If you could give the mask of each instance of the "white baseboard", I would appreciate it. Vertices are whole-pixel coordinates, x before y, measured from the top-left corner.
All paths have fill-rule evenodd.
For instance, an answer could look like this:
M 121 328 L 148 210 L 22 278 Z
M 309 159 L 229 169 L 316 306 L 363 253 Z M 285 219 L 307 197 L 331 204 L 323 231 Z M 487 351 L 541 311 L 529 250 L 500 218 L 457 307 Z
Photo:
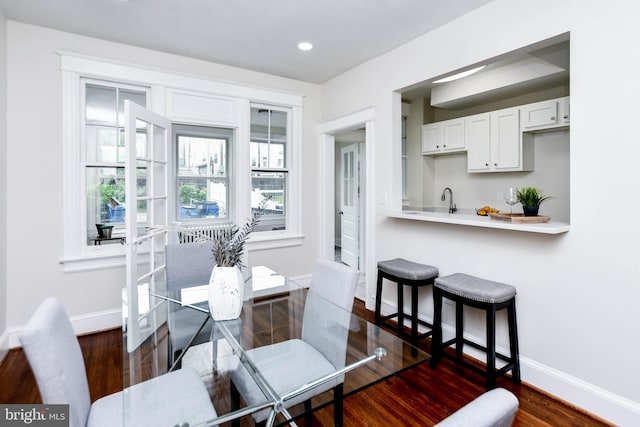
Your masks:
M 70 319 L 75 332 L 78 335 L 86 334 L 119 327 L 122 327 L 122 313 L 121 309 L 108 310 L 71 317 Z M 11 348 L 21 347 L 18 337 L 24 326 L 15 328 L 11 328 L 6 331 L 8 338 L 8 347 Z
M 8 330 L 4 330 L 0 336 L 0 363 L 3 361 L 9 350 L 9 335 Z
M 575 377 L 520 355 L 521 379 L 525 382 L 568 403 L 584 410 L 596 416 L 620 426 L 635 426 L 640 425 L 640 404 L 615 394 Z M 486 354 L 470 346 L 465 346 L 464 353 L 481 361 L 486 361 Z M 447 340 L 455 337 L 455 328 L 443 323 L 443 339 Z M 395 304 L 389 304 L 383 300 L 381 313 L 393 313 L 397 311 Z M 475 343 L 484 343 L 483 339 L 465 333 L 465 338 Z M 497 345 L 496 351 L 509 355 L 509 350 Z M 423 315 L 418 315 L 422 320 L 432 323 L 433 319 Z

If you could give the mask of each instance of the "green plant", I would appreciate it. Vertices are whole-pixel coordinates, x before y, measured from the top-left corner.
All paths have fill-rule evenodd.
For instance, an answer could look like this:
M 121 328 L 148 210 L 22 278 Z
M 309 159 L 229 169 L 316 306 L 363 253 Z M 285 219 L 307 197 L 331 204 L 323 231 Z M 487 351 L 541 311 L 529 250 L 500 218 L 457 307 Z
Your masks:
M 517 190 L 517 199 L 523 206 L 528 207 L 532 207 L 539 206 L 545 201 L 550 199 L 552 197 L 543 195 L 542 190 L 535 187 L 526 187 Z
M 265 200 L 260 205 L 258 209 L 253 214 L 251 220 L 241 227 L 234 225 L 229 233 L 222 233 L 215 238 L 212 251 L 218 266 L 223 267 L 230 267 L 237 266 L 241 268 L 245 266 L 243 265 L 242 258 L 246 241 L 251 233 L 255 228 L 264 212 Z

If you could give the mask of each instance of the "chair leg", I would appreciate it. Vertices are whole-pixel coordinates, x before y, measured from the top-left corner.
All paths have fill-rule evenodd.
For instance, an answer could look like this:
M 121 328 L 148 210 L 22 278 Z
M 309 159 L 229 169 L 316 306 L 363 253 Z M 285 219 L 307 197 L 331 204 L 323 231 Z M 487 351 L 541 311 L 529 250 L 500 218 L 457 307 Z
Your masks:
M 417 346 L 418 326 L 418 286 L 412 286 L 411 295 L 411 319 L 412 323 L 411 328 L 411 343 L 415 346 Z
M 381 314 L 381 301 L 382 287 L 383 279 L 382 274 L 378 270 L 377 283 L 376 293 L 375 308 L 375 324 L 378 325 L 380 324 Z
M 333 390 L 334 396 L 334 427 L 342 427 L 343 423 L 343 383 L 338 384 Z
M 308 399 L 304 401 L 304 403 L 305 419 L 307 423 L 307 424 L 311 425 L 312 421 L 312 408 L 311 399 Z
M 235 385 L 231 380 L 230 382 L 230 402 L 231 412 L 240 409 L 240 394 Z M 236 419 L 231 422 L 232 427 L 240 427 L 240 419 Z
M 456 355 L 458 359 L 461 359 L 463 354 L 464 340 L 464 306 L 462 302 L 456 300 L 455 304 L 456 318 Z
M 487 390 L 495 389 L 496 383 L 495 361 L 496 357 L 495 352 L 495 317 L 496 313 L 495 306 L 492 306 L 486 310 L 486 317 L 487 353 Z
M 442 295 L 438 288 L 434 287 L 433 291 L 434 305 L 434 317 L 431 350 L 432 356 L 430 362 L 430 367 L 435 368 L 439 360 L 442 349 Z
M 520 384 L 521 380 L 520 373 L 518 340 L 516 316 L 515 297 L 507 308 L 510 348 L 511 358 L 513 363 L 512 374 L 513 383 Z
M 403 292 L 404 288 L 402 282 L 398 280 L 397 285 L 397 307 L 398 311 L 397 324 L 397 329 L 399 334 L 404 334 L 404 311 Z

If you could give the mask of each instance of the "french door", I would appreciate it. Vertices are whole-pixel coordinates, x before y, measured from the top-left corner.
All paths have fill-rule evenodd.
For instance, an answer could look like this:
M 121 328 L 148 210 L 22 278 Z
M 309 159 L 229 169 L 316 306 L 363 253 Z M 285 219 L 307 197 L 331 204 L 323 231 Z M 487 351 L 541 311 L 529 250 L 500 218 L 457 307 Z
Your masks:
M 166 310 L 158 309 L 161 304 L 157 298 L 151 298 L 150 293 L 155 292 L 163 294 L 166 288 L 165 277 L 165 246 L 167 241 L 168 227 L 169 151 L 171 132 L 171 124 L 169 120 L 129 101 L 124 101 L 125 129 L 124 134 L 126 149 L 125 171 L 126 265 L 126 310 L 126 321 L 127 351 L 131 353 L 166 320 Z

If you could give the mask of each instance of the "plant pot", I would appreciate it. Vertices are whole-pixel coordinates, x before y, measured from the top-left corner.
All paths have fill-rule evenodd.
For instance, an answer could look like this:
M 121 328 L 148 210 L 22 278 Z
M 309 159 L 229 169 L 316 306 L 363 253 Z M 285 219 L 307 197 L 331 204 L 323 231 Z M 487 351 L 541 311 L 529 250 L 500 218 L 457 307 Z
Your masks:
M 98 234 L 98 238 L 111 238 L 112 234 L 113 226 L 109 225 L 100 224 L 96 224 L 96 226 Z
M 236 266 L 232 267 L 221 267 L 217 266 L 213 268 L 210 278 L 208 296 L 210 313 L 213 319 L 217 321 L 222 320 L 229 320 L 238 318 L 241 312 L 243 303 L 245 286 L 240 269 Z
M 539 208 L 539 206 L 523 206 L 523 210 L 524 216 L 538 216 Z

